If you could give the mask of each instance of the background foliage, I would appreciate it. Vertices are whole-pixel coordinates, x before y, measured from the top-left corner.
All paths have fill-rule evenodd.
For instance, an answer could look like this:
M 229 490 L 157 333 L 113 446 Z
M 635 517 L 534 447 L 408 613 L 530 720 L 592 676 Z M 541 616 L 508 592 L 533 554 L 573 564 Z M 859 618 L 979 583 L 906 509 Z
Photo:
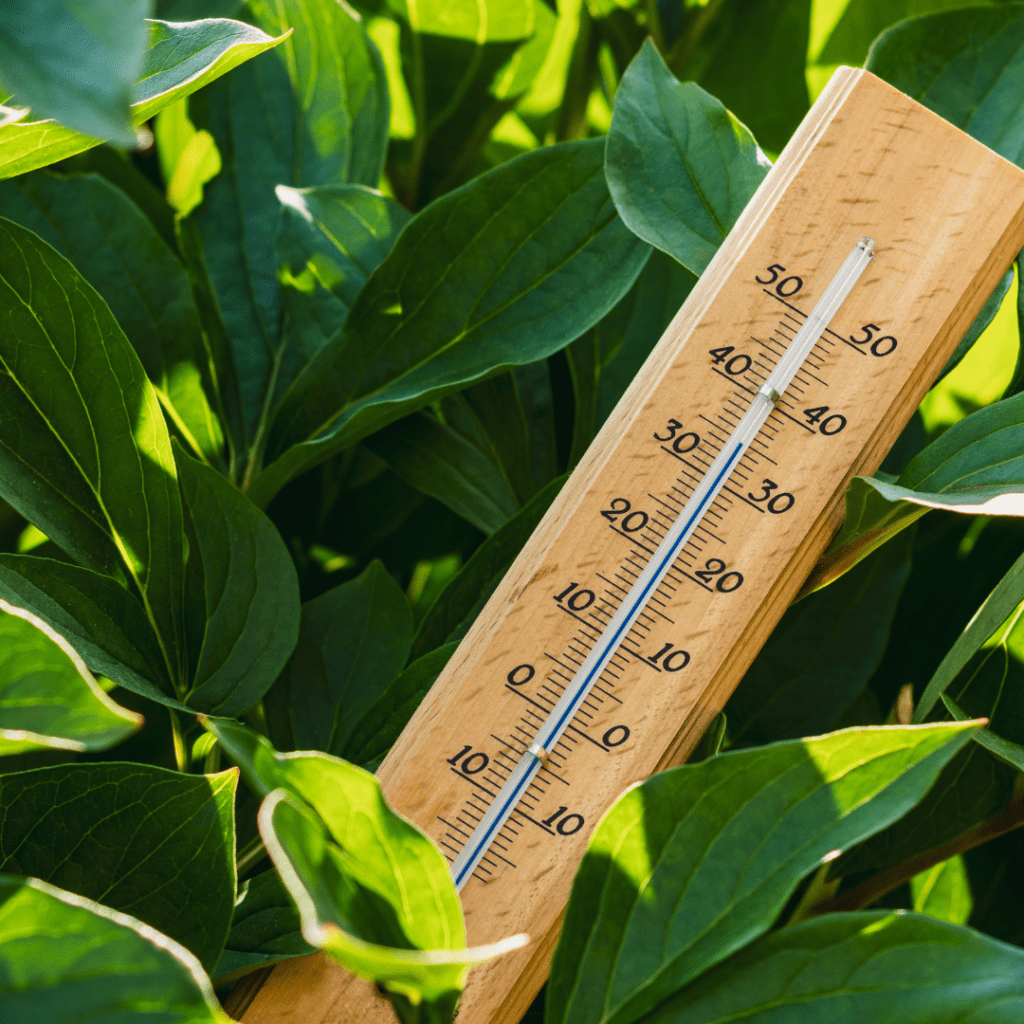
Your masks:
M 523 941 L 470 950 L 445 859 L 426 836 L 387 807 L 372 774 L 837 65 L 863 65 L 1024 167 L 1024 4 L 894 0 L 373 0 L 350 7 L 332 0 L 0 0 L 0 834 L 0 1017 L 45 1022 L 108 1020 L 225 1021 L 219 997 L 252 970 L 320 948 L 385 989 L 402 1021 L 450 1022 L 469 968 Z M 1024 310 L 1016 265 L 1003 280 L 877 474 L 851 483 L 845 524 L 691 763 L 626 792 L 598 826 L 577 876 L 548 986 L 527 1015 L 532 1022 L 1020 1021 L 1024 1013 L 1022 897 L 1024 728 L 1024 378 L 1020 326 Z

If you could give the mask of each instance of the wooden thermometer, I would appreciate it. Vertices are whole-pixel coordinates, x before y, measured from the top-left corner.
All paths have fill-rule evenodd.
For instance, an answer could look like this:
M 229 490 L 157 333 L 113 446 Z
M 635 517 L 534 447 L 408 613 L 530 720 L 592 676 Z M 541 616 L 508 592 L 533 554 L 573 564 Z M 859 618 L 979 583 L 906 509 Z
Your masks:
M 850 477 L 874 471 L 1024 241 L 1024 172 L 863 70 L 840 69 L 812 109 L 378 772 L 389 802 L 430 834 L 451 861 L 473 946 L 526 931 L 530 946 L 471 970 L 458 1024 L 516 1023 L 544 982 L 573 876 L 598 819 L 628 786 L 685 760 L 741 678 L 834 534 Z M 239 990 L 233 1012 L 257 1024 L 393 1021 L 389 1006 L 374 990 L 318 956 L 289 961 Z

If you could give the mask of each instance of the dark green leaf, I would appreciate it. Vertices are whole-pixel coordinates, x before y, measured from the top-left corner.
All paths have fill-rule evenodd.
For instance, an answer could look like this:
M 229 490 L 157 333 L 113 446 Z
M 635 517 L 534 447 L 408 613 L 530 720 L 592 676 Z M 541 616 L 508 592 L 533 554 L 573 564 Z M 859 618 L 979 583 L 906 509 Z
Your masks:
M 865 67 L 1016 164 L 1024 161 L 1024 138 L 1019 131 L 1020 117 L 1024 102 L 1018 83 L 1020 63 L 1024 58 L 1024 9 L 1018 3 L 938 13 L 901 22 L 884 32 L 873 45 Z
M 789 608 L 727 704 L 731 742 L 751 745 L 815 734 L 837 727 L 842 715 L 864 689 L 883 656 L 899 598 L 910 571 L 912 531 L 873 554 L 831 586 Z
M 87 1021 L 159 1020 L 161 1024 L 228 1024 L 201 964 L 187 949 L 129 916 L 36 879 L 0 878 L 0 1010 L 2 1019 L 30 1021 L 34 1024 L 69 1024 Z
M 190 599 L 186 617 L 189 626 L 190 658 L 195 666 L 186 699 L 190 706 L 209 713 L 237 716 L 254 704 L 270 688 L 294 650 L 299 628 L 300 604 L 297 574 L 288 550 L 270 520 L 220 474 L 186 456 L 178 448 L 178 469 L 182 492 L 188 512 L 190 549 L 189 560 Z
M 119 706 L 106 695 L 70 644 L 32 613 L 0 601 L 0 755 L 47 747 L 80 751 L 102 749 L 115 745 L 140 728 L 143 717 Z
M 444 589 L 421 622 L 413 642 L 411 657 L 417 659 L 443 644 L 461 624 L 489 595 L 528 539 L 565 482 L 565 477 L 560 477 L 548 484 L 519 512 L 486 540 L 474 553 L 466 564 Z
M 137 143 L 129 111 L 133 87 L 142 72 L 147 47 L 149 0 L 125 0 L 114 7 L 106 0 L 5 0 L 0 6 L 0 80 L 17 105 L 29 107 L 34 120 L 53 119 L 70 130 L 132 148 Z
M 644 1020 L 650 1024 L 713 1024 L 826 1021 L 830 1024 L 862 1024 L 866 1021 L 930 1024 L 939 1021 L 983 1021 L 987 1024 L 1014 1024 L 1024 1012 L 1023 952 L 971 930 L 915 914 L 876 912 L 823 916 L 765 936 L 681 992 Z
M 620 1024 L 641 1020 L 668 997 L 769 929 L 801 878 L 845 848 L 899 818 L 925 794 L 943 765 L 971 738 L 970 726 L 950 725 L 851 729 L 818 738 L 728 754 L 659 774 L 624 794 L 598 825 L 575 880 L 548 986 L 548 1021 L 603 1020 Z
M 970 925 L 998 939 L 1021 946 L 1024 941 L 1024 920 L 1018 911 L 1024 892 L 1024 874 L 1018 868 L 1024 861 L 1024 830 L 1019 829 L 998 837 L 968 851 L 965 855 L 974 905 Z
M 396 203 L 364 185 L 333 185 L 299 190 L 280 184 L 275 191 L 281 204 L 281 218 L 276 243 L 278 273 L 291 332 L 290 375 L 306 364 L 343 325 L 349 311 L 364 283 L 390 251 L 400 230 L 408 222 L 409 214 Z
M 156 637 L 140 603 L 128 590 L 110 578 L 76 565 L 30 555 L 2 554 L 0 558 L 0 598 L 31 611 L 69 641 L 95 673 L 107 676 L 127 689 L 169 706 L 188 711 L 186 707 L 175 699 Z
M 289 669 L 291 718 L 295 745 L 302 749 L 322 750 L 340 756 L 346 756 L 350 738 L 363 739 L 364 735 L 356 731 L 357 723 L 400 672 L 408 657 L 413 627 L 411 609 L 404 593 L 379 561 L 373 561 L 360 576 L 303 604 L 298 642 Z
M 275 460 L 253 484 L 252 494 L 264 503 L 293 475 L 432 400 L 511 367 L 534 361 L 558 350 L 602 317 L 632 284 L 651 251 L 620 223 L 603 179 L 603 140 L 549 146 L 510 161 L 432 204 L 408 224 L 391 252 L 361 292 L 340 335 L 299 375 L 275 416 L 268 444 L 268 455 Z
M 392 681 L 362 716 L 351 731 L 349 741 L 342 752 L 347 760 L 373 770 L 385 756 L 456 649 L 457 643 L 444 645 L 414 661 Z
M 875 477 L 854 477 L 846 494 L 846 516 L 843 526 L 805 584 L 805 592 L 829 583 L 932 508 L 949 509 L 963 514 L 1024 515 L 1024 458 L 1020 455 L 1024 433 L 1024 395 L 1018 395 L 974 412 L 950 428 L 915 457 L 895 483 Z
M 155 393 L 137 357 L 105 303 L 65 259 L 28 230 L 0 218 L 0 403 L 6 414 L 0 421 L 0 487 L 6 500 L 78 561 L 107 574 L 126 573 L 138 590 L 148 617 L 162 641 L 163 655 L 173 679 L 181 620 L 183 541 L 181 511 L 169 438 Z
M 617 93 L 607 148 L 607 177 L 612 197 L 625 223 L 641 238 L 674 257 L 695 275 L 701 274 L 771 166 L 746 128 L 716 99 L 692 82 L 680 83 L 669 70 L 649 39 L 627 70 Z
M 436 498 L 486 534 L 492 534 L 516 514 L 520 506 L 499 465 L 486 448 L 486 438 L 474 422 L 476 437 L 468 438 L 433 415 L 421 412 L 388 425 L 365 440 L 365 446 L 384 461 L 396 473 L 423 493 Z
M 220 425 L 207 394 L 216 402 L 211 362 L 186 274 L 168 246 L 134 203 L 115 186 L 96 174 L 62 179 L 46 172 L 37 172 L 0 184 L 0 214 L 34 231 L 73 263 L 106 302 L 137 353 L 176 431 L 204 458 L 219 464 L 224 443 Z
M 0 872 L 33 876 L 136 917 L 188 947 L 209 970 L 215 965 L 229 928 L 235 888 L 233 801 L 238 772 L 231 770 L 209 776 L 187 775 L 141 764 L 97 763 L 46 768 L 0 776 Z
M 218 985 L 235 980 L 254 970 L 291 957 L 316 952 L 302 937 L 300 916 L 277 871 L 272 868 L 239 884 L 239 898 L 235 905 L 231 928 L 214 974 Z
M 728 26 L 708 67 L 700 76 L 700 84 L 725 104 L 744 124 L 748 125 L 763 146 L 774 152 L 781 151 L 809 108 L 809 97 L 805 76 L 811 6 L 811 0 L 739 0 L 726 10 Z
M 279 43 L 252 26 L 219 19 L 185 24 L 171 24 L 155 21 L 149 22 L 148 48 L 141 79 L 133 90 L 131 117 L 134 124 L 140 125 L 169 104 L 196 91 L 241 63 Z M 23 121 L 0 125 L 0 178 L 11 177 L 55 162 L 96 146 L 100 141 L 50 121 Z

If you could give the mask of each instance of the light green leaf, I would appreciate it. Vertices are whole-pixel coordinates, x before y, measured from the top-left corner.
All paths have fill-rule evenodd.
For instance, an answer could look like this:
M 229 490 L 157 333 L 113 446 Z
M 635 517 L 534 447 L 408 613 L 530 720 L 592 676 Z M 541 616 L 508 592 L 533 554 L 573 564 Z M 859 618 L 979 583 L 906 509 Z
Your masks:
M 160 642 L 170 678 L 177 678 L 176 658 L 181 626 L 183 541 L 181 510 L 170 443 L 159 402 L 138 358 L 103 300 L 64 258 L 29 231 L 0 218 L 0 367 L 0 405 L 7 414 L 0 419 L 0 494 L 75 559 L 105 574 L 126 574 L 137 591 Z
M 966 925 L 973 909 L 973 900 L 967 871 L 962 856 L 956 855 L 914 876 L 909 882 L 913 901 L 913 910 L 956 925 Z
M 1024 441 L 1024 393 L 975 412 L 954 425 L 915 457 L 895 483 L 876 477 L 854 477 L 846 494 L 846 516 L 843 526 L 803 587 L 804 594 L 836 579 L 872 551 L 925 514 L 931 507 L 969 514 L 1024 516 L 1024 456 L 1020 455 Z
M 389 253 L 400 230 L 409 221 L 409 215 L 398 203 L 363 185 L 333 185 L 299 190 L 278 184 L 276 194 L 282 208 L 276 244 L 278 277 L 282 286 L 292 348 L 281 386 L 286 386 L 297 371 L 311 359 L 344 324 L 348 312 L 367 279 Z
M 267 457 L 275 460 L 252 484 L 253 499 L 264 504 L 292 476 L 430 401 L 511 367 L 534 361 L 560 349 L 603 316 L 631 286 L 651 252 L 619 221 L 603 180 L 603 140 L 553 145 L 510 161 L 432 204 L 410 222 L 354 304 L 343 330 L 299 375 L 273 419 Z
M 149 0 L 0 0 L 0 81 L 18 106 L 31 108 L 33 120 L 53 119 L 70 130 L 130 148 L 138 144 L 129 111 L 132 89 L 142 71 L 147 45 L 147 15 L 152 11 Z
M 279 43 L 254 27 L 222 19 L 177 24 L 149 21 L 148 49 L 141 79 L 134 88 L 131 117 L 134 125 L 140 125 L 172 102 L 194 92 L 243 62 Z M 100 140 L 83 135 L 50 121 L 22 121 L 0 125 L 0 178 L 11 177 L 55 162 L 99 145 Z
M 526 542 L 567 479 L 563 476 L 549 483 L 521 510 L 480 545 L 460 571 L 447 585 L 426 614 L 419 626 L 412 647 L 411 657 L 417 660 L 452 638 L 461 629 L 459 639 L 482 606 Z
M 649 39 L 625 72 L 616 97 L 605 162 L 609 188 L 621 216 L 632 232 L 672 256 L 695 275 L 701 274 L 771 166 L 751 134 L 719 101 L 692 82 L 680 83 L 669 70 Z
M 236 902 L 230 931 L 213 976 L 219 986 L 238 979 L 254 970 L 291 957 L 312 953 L 316 950 L 302 938 L 300 916 L 277 871 L 272 868 L 239 884 L 239 896 Z
M 437 499 L 487 535 L 492 534 L 518 512 L 519 504 L 499 465 L 484 447 L 486 441 L 477 429 L 476 443 L 430 413 L 420 412 L 388 425 L 365 440 L 364 444 L 396 473 L 423 493 Z
M 125 588 L 111 578 L 74 564 L 35 556 L 2 554 L 0 558 L 0 598 L 31 611 L 72 644 L 92 671 L 106 676 L 133 692 L 186 712 L 190 710 L 173 697 L 174 693 L 156 637 L 140 602 Z
M 228 1024 L 201 964 L 186 948 L 135 918 L 34 878 L 2 877 L 0 881 L 0 1014 L 6 1020 L 31 1020 L 33 1024 L 68 1024 L 72 1022 L 152 1019 L 154 1007 L 160 1007 L 160 1024 Z
M 548 1021 L 599 1020 L 620 1024 L 644 1019 L 658 1004 L 769 929 L 801 878 L 848 847 L 904 815 L 927 792 L 944 764 L 972 737 L 971 725 L 946 725 L 849 729 L 822 737 L 721 754 L 699 764 L 666 771 L 627 791 L 599 823 L 576 876 L 548 986 Z
M 188 775 L 142 764 L 96 763 L 44 768 L 0 776 L 0 872 L 33 876 L 139 918 L 189 948 L 209 970 L 215 965 L 230 925 L 235 888 L 234 797 L 238 774 L 235 768 L 212 776 Z
M 1024 104 L 1019 82 L 1024 64 L 1024 9 L 1017 3 L 944 12 L 907 20 L 888 29 L 873 43 L 865 67 L 1019 166 L 1024 160 L 1024 131 L 1021 114 Z
M 189 601 L 186 611 L 192 672 L 185 701 L 192 707 L 212 714 L 239 715 L 257 702 L 272 685 L 294 650 L 299 628 L 300 606 L 298 580 L 294 564 L 278 530 L 261 511 L 219 473 L 189 458 L 180 448 L 176 448 L 180 483 L 187 512 Z
M 0 756 L 40 748 L 54 748 L 80 751 L 107 749 L 138 730 L 144 722 L 142 716 L 119 706 L 106 695 L 70 644 L 34 614 L 0 600 Z
M 830 1024 L 862 1024 L 866 1021 L 929 1024 L 940 1021 L 983 1021 L 987 1024 L 1014 1024 L 1024 1012 L 1024 952 L 974 931 L 915 914 L 879 911 L 822 916 L 765 936 L 665 1002 L 644 1021 L 650 1024 L 766 1024 L 785 1021 L 826 1021 Z
M 97 174 L 62 178 L 41 170 L 0 184 L 0 214 L 34 231 L 76 266 L 84 277 L 102 296 L 139 357 L 175 429 L 197 453 L 218 465 L 222 461 L 223 435 L 214 407 L 218 402 L 211 361 L 186 274 L 173 253 L 140 209 L 119 189 Z
M 204 184 L 221 171 L 220 153 L 209 132 L 197 130 L 189 118 L 187 111 L 188 100 L 186 96 L 164 108 L 154 120 L 154 132 L 162 174 L 166 185 L 167 201 L 179 214 L 186 215 L 202 201 Z
M 350 971 L 385 988 L 403 1024 L 451 1024 L 469 967 L 525 945 L 528 938 L 522 934 L 490 945 L 468 949 L 463 945 L 426 950 L 413 946 L 391 920 L 384 894 L 364 886 L 357 899 L 345 891 L 361 881 L 349 855 L 329 840 L 331 835 L 311 809 L 281 789 L 272 792 L 260 807 L 259 824 L 264 842 L 299 910 L 305 939 L 325 951 Z M 385 940 L 388 944 L 366 940 L 365 935 Z
M 412 640 L 412 613 L 406 596 L 380 561 L 373 561 L 359 576 L 303 604 L 298 642 L 288 670 L 291 719 L 295 746 L 301 749 L 316 749 L 344 757 L 350 739 L 356 737 L 357 722 L 404 667 Z

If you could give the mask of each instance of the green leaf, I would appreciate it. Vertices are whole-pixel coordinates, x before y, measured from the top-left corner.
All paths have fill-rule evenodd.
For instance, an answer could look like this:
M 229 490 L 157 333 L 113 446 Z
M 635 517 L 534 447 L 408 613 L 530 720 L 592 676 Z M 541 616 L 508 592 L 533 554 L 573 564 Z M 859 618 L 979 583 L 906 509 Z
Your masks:
M 106 575 L 125 572 L 136 588 L 161 644 L 172 679 L 181 622 L 183 542 L 181 511 L 169 438 L 156 395 L 139 361 L 104 301 L 65 259 L 31 232 L 0 218 L 0 405 L 7 413 L 0 421 L 0 490 L 4 498 L 73 557 Z
M 510 161 L 430 205 L 407 225 L 390 253 L 360 293 L 342 332 L 300 373 L 273 420 L 267 451 L 274 461 L 252 485 L 253 498 L 263 504 L 292 476 L 430 401 L 513 366 L 531 362 L 558 350 L 602 317 L 631 286 L 651 251 L 618 220 L 604 182 L 602 139 L 550 146 Z
M 769 929 L 800 879 L 844 849 L 902 816 L 927 792 L 944 763 L 971 738 L 970 725 L 861 728 L 719 756 L 659 774 L 626 792 L 599 823 L 576 876 L 548 986 L 548 1021 L 603 1020 L 619 1024 L 641 1020 L 662 1001 Z
M 46 768 L 0 776 L 0 872 L 36 877 L 138 918 L 190 949 L 209 971 L 216 963 L 230 925 L 235 886 L 233 802 L 238 774 L 234 769 L 210 776 L 192 776 L 141 764 L 97 763 Z
M 281 330 L 283 309 L 275 249 L 280 203 L 274 191 L 280 185 L 298 188 L 356 183 L 377 186 L 387 140 L 388 107 L 385 77 L 379 55 L 352 9 L 330 0 L 302 3 L 286 0 L 277 4 L 257 4 L 257 12 L 270 24 L 295 24 L 286 48 L 248 63 L 191 100 L 191 116 L 197 127 L 212 134 L 225 170 L 207 185 L 203 202 L 192 214 L 202 242 L 204 264 L 231 348 L 245 410 L 246 446 L 253 444 L 274 403 L 279 384 L 287 384 L 296 367 L 290 366 Z M 288 372 L 279 383 L 282 365 Z
M 846 516 L 843 526 L 805 584 L 805 593 L 830 583 L 886 541 L 924 515 L 929 508 L 947 509 L 964 514 L 1024 516 L 1024 458 L 1019 455 L 1024 437 L 1024 393 L 979 410 L 955 424 L 914 458 L 895 483 L 876 477 L 854 477 L 846 494 Z
M 204 184 L 221 171 L 220 155 L 209 132 L 197 130 L 188 116 L 188 98 L 184 97 L 164 108 L 154 120 L 154 133 L 162 175 L 166 184 L 167 201 L 179 213 L 186 215 L 202 201 Z
M 938 13 L 905 21 L 885 31 L 874 43 L 865 65 L 867 69 L 1018 165 L 1024 161 L 1024 136 L 1020 131 L 1020 116 L 1024 105 L 1019 86 L 1020 65 L 1024 58 L 1024 10 L 1017 3 Z
M 948 374 L 955 369 L 994 320 L 1013 283 L 1014 271 L 1012 266 L 1002 278 L 947 361 L 935 383 L 939 383 Z
M 5 1020 L 30 1020 L 35 1024 L 69 1024 L 84 1021 L 112 1021 L 155 1019 L 154 1008 L 159 1007 L 160 1024 L 227 1024 L 229 1018 L 222 1012 L 201 964 L 187 949 L 137 919 L 36 879 L 0 878 L 0 1008 Z
M 962 856 L 956 855 L 914 876 L 910 881 L 911 892 L 913 900 L 913 910 L 956 925 L 966 925 L 973 909 L 973 899 L 966 869 Z
M 468 967 L 525 945 L 528 938 L 523 934 L 486 946 L 466 950 L 464 945 L 425 950 L 412 946 L 393 918 L 391 901 L 371 884 L 377 879 L 361 879 L 347 852 L 332 844 L 324 824 L 309 808 L 280 788 L 269 795 L 261 807 L 259 821 L 264 842 L 301 914 L 304 936 L 311 944 L 323 948 L 346 969 L 385 988 L 403 1024 L 449 1024 L 454 1018 L 456 1005 L 464 985 Z M 365 939 L 365 935 L 383 938 L 389 945 Z
M 396 473 L 423 493 L 437 499 L 487 535 L 492 534 L 514 516 L 519 507 L 516 497 L 491 453 L 483 449 L 486 441 L 477 427 L 476 439 L 470 439 L 429 413 L 420 412 L 388 425 L 365 440 L 364 445 L 385 462 Z
M 235 905 L 230 931 L 213 975 L 218 985 L 224 985 L 260 968 L 282 960 L 316 952 L 302 937 L 300 916 L 277 871 L 272 868 L 239 884 L 239 897 Z
M 566 478 L 560 477 L 547 485 L 521 510 L 479 546 L 464 566 L 439 595 L 421 622 L 412 645 L 411 658 L 415 660 L 444 644 L 469 616 L 474 616 L 524 545 L 560 490 Z
M 40 748 L 53 748 L 79 751 L 107 749 L 140 729 L 143 717 L 119 706 L 106 695 L 70 644 L 34 614 L 0 600 L 0 756 Z
M 357 737 L 356 724 L 399 673 L 406 662 L 412 638 L 412 613 L 405 594 L 379 561 L 374 561 L 357 577 L 302 605 L 300 630 L 294 656 L 287 671 L 290 682 L 290 710 L 295 745 L 302 749 L 316 749 L 344 757 L 351 738 Z
M 125 588 L 110 578 L 76 565 L 35 556 L 2 554 L 0 558 L 0 598 L 31 611 L 72 644 L 93 672 L 107 676 L 127 689 L 179 710 L 190 711 L 172 696 L 174 690 L 167 676 L 159 644 L 140 602 Z
M 632 232 L 676 259 L 696 276 L 702 273 L 771 166 L 748 130 L 714 97 L 692 82 L 680 83 L 669 70 L 649 39 L 625 72 L 616 97 L 606 156 L 609 189 L 621 216 Z
M 293 350 L 281 385 L 288 384 L 296 372 L 310 360 L 342 326 L 362 286 L 392 248 L 398 234 L 410 217 L 396 202 L 363 185 L 333 185 L 299 190 L 278 184 L 275 192 L 281 204 L 281 217 L 276 242 L 278 277 L 282 286 Z
M 172 102 L 194 92 L 250 58 L 278 44 L 281 40 L 271 38 L 252 26 L 221 19 L 180 24 L 172 24 L 156 21 L 149 22 L 148 48 L 141 79 L 134 88 L 131 118 L 134 125 L 140 125 Z M 23 121 L 0 126 L 0 178 L 11 177 L 55 162 L 99 145 L 100 140 L 83 135 L 50 121 Z
M 294 650 L 299 631 L 300 601 L 297 574 L 289 552 L 273 523 L 221 474 L 189 458 L 178 448 L 178 472 L 188 517 L 190 599 L 186 610 L 193 673 L 185 701 L 193 708 L 210 713 L 236 716 L 255 704 L 272 685 Z
M 276 54 L 286 65 L 294 97 L 294 123 L 301 128 L 302 140 L 295 145 L 293 185 L 358 184 L 376 187 L 382 176 L 387 145 L 390 105 L 383 62 L 353 9 L 334 0 L 251 0 L 250 7 L 263 30 L 277 37 L 293 30 Z
M 719 34 L 720 41 L 708 67 L 700 75 L 700 84 L 723 103 L 752 130 L 763 146 L 774 152 L 781 151 L 809 108 L 809 97 L 805 75 L 811 7 L 811 0 L 741 0 L 727 7 L 725 30 Z
M 837 727 L 844 712 L 860 695 L 880 663 L 887 644 L 896 607 L 910 571 L 912 533 L 882 548 L 831 586 L 792 606 L 785 614 L 727 704 L 731 742 L 751 745 L 815 734 Z
M 450 642 L 414 661 L 391 682 L 357 722 L 342 753 L 347 760 L 373 770 L 383 759 L 451 657 L 458 645 Z
M 52 118 L 70 130 L 132 148 L 137 142 L 129 111 L 132 89 L 142 71 L 147 47 L 149 0 L 130 0 L 114 3 L 109 0 L 4 0 L 0 5 L 0 80 L 17 105 L 31 108 L 33 120 Z
M 973 931 L 916 914 L 877 912 L 826 915 L 765 936 L 668 1000 L 644 1021 L 653 1024 L 723 1024 L 727 1022 L 827 1021 L 831 1024 L 861 1024 L 865 1021 L 899 1021 L 903 1024 L 932 1024 L 937 1021 L 969 1020 L 1011 1024 L 1024 1013 L 1024 986 L 1020 983 L 1024 952 Z
M 0 184 L 0 214 L 35 232 L 71 262 L 104 299 L 138 355 L 176 431 L 203 457 L 218 464 L 222 459 L 223 435 L 207 394 L 217 399 L 209 354 L 186 274 L 176 257 L 139 208 L 119 189 L 96 174 L 61 179 L 47 172 L 37 172 Z

